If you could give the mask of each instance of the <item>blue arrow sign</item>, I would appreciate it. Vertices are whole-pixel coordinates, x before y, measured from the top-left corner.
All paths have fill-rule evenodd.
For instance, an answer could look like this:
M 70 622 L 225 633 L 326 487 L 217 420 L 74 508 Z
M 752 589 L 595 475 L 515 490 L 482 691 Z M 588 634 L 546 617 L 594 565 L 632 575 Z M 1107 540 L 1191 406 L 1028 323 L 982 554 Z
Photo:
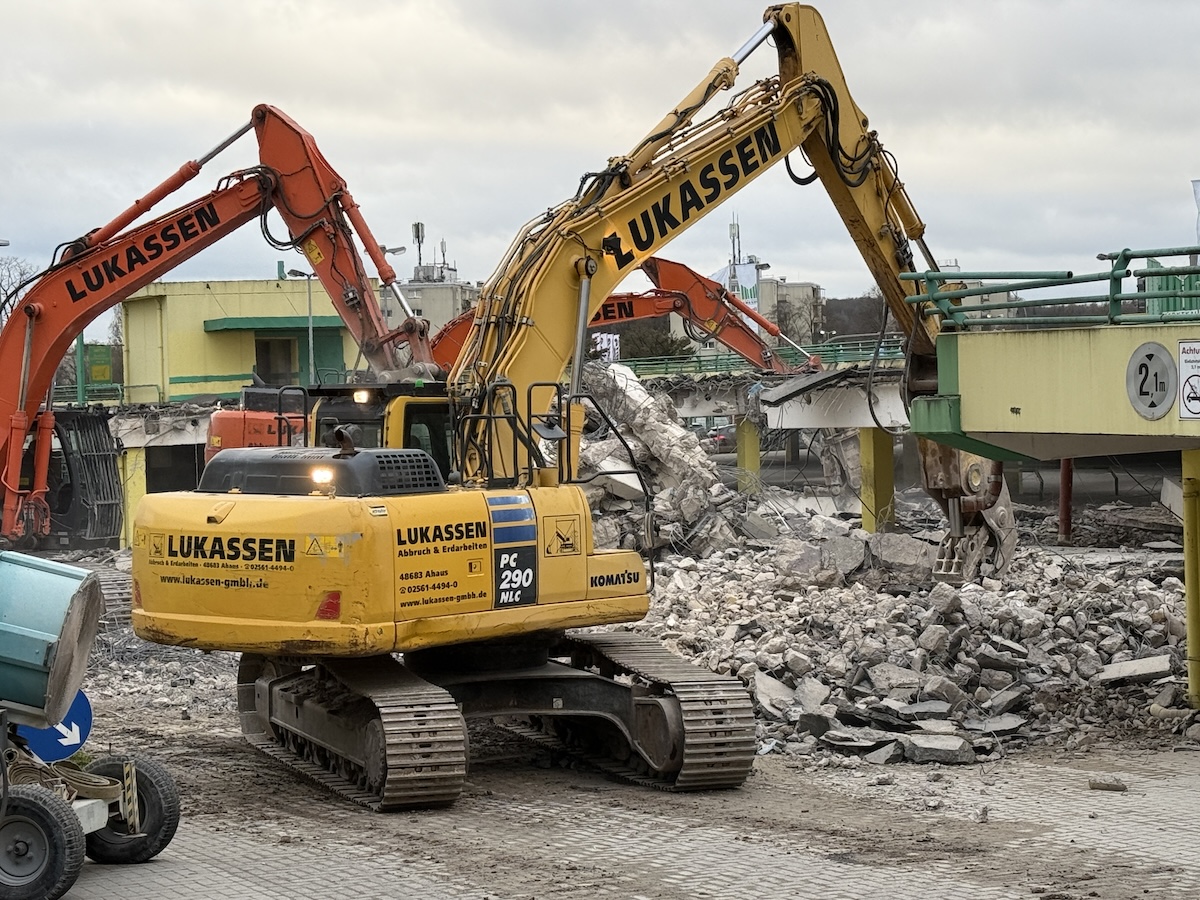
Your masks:
M 93 715 L 91 703 L 81 689 L 72 702 L 62 722 L 50 728 L 38 729 L 23 725 L 16 727 L 17 735 L 27 741 L 29 750 L 44 762 L 50 763 L 67 759 L 79 749 L 87 738 L 92 727 Z

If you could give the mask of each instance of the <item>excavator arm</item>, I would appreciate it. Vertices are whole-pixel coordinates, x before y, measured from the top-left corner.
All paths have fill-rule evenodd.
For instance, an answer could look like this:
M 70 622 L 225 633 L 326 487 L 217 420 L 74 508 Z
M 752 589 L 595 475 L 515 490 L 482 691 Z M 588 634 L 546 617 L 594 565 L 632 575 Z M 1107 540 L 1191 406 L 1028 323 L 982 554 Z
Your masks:
M 719 61 L 706 78 L 628 153 L 610 160 L 605 170 L 585 176 L 575 196 L 523 227 L 483 289 L 471 331 L 447 383 L 453 401 L 464 411 L 479 412 L 487 406 L 488 391 L 497 383 L 510 382 L 520 403 L 529 385 L 558 378 L 578 353 L 584 328 L 616 284 L 665 245 L 799 147 L 810 157 L 873 274 L 883 287 L 894 316 L 913 337 L 916 352 L 931 352 L 935 326 L 918 318 L 905 300 L 918 284 L 897 279 L 899 272 L 911 270 L 910 239 L 925 232 L 891 161 L 850 96 L 819 15 L 809 8 L 793 4 L 768 9 L 764 26 L 733 57 Z M 715 95 L 734 86 L 738 64 L 771 35 L 780 53 L 780 75 L 753 84 L 705 119 L 696 116 Z M 463 449 L 464 478 L 486 480 L 487 472 L 511 475 L 527 464 L 495 451 L 487 461 L 485 447 L 503 448 L 509 443 L 468 434 Z M 517 410 L 516 422 L 529 412 Z
M 354 233 L 362 240 L 385 286 L 394 289 L 395 273 L 387 263 L 344 182 L 321 155 L 311 135 L 277 109 L 263 104 L 255 108 L 249 123 L 200 160 L 191 161 L 109 223 L 64 246 L 58 259 L 32 283 L 0 331 L 0 476 L 3 505 L 0 538 L 11 542 L 48 533 L 49 509 L 45 499 L 54 421 L 52 408 L 44 408 L 58 364 L 86 325 L 138 290 L 253 219 L 262 218 L 264 235 L 277 246 L 302 249 L 378 378 L 395 378 L 400 363 L 396 345 L 403 340 L 411 348 L 413 363 L 434 370 L 427 323 L 412 316 L 400 330 L 388 331 L 362 260 L 352 243 Z M 260 165 L 222 178 L 213 192 L 141 225 L 129 227 L 153 207 L 199 174 L 204 164 L 252 128 L 258 137 Z M 284 221 L 290 236 L 282 242 L 269 237 L 265 215 L 273 207 Z M 30 434 L 35 435 L 32 481 L 21 485 L 22 461 Z
M 599 328 L 608 323 L 658 318 L 676 314 L 698 333 L 697 339 L 716 339 L 759 368 L 781 374 L 818 370 L 820 363 L 817 357 L 809 355 L 805 364 L 797 369 L 780 358 L 743 317 L 747 318 L 768 334 L 791 342 L 776 325 L 760 315 L 718 283 L 699 274 L 684 264 L 652 256 L 640 266 L 655 286 L 653 290 L 638 293 L 618 293 L 609 295 L 589 322 L 589 328 Z M 469 333 L 475 314 L 474 309 L 458 314 L 430 338 L 435 360 L 448 370 L 459 355 Z
M 819 371 L 820 359 L 809 354 L 783 334 L 778 325 L 766 319 L 721 285 L 680 263 L 652 256 L 640 265 L 658 291 L 657 303 L 671 303 L 670 312 L 675 312 L 706 335 L 720 341 L 760 368 L 782 374 Z M 807 355 L 807 361 L 799 368 L 793 367 L 780 358 L 747 323 L 746 318 L 773 337 L 782 339 Z
M 792 179 L 802 184 L 820 180 L 881 290 L 891 314 L 908 336 L 908 390 L 929 390 L 935 385 L 937 321 L 908 300 L 921 287 L 897 276 L 915 270 L 913 246 L 921 252 L 927 269 L 938 268 L 924 241 L 925 227 L 899 178 L 894 161 L 851 96 L 822 18 L 812 7 L 788 4 L 767 8 L 763 26 L 731 57 L 724 59 L 627 154 L 610 159 L 604 170 L 584 176 L 575 195 L 523 227 L 482 291 L 470 332 L 447 383 L 451 399 L 464 419 L 458 447 L 464 480 L 480 483 L 517 478 L 534 470 L 537 443 L 528 424 L 552 402 L 552 391 L 541 386 L 561 377 L 572 359 L 582 359 L 587 325 L 616 284 L 669 242 L 798 148 L 815 169 L 810 177 Z M 977 515 L 994 500 L 995 470 L 962 478 L 967 469 L 927 453 L 937 487 L 931 491 L 947 511 L 954 533 L 982 527 Z M 704 119 L 698 117 L 715 96 L 734 87 L 739 64 L 770 37 L 779 55 L 779 75 L 750 85 Z M 581 393 L 580 366 L 573 367 L 570 397 Z M 514 441 L 505 431 L 526 428 Z

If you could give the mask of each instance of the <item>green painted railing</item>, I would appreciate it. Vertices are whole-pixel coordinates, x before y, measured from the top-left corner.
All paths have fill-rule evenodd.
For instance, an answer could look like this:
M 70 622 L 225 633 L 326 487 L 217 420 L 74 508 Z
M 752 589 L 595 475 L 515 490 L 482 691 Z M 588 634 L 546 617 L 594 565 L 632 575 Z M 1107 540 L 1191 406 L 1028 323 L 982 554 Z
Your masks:
M 652 357 L 619 360 L 621 364 L 630 368 L 640 377 L 682 374 L 701 375 L 761 371 L 740 355 L 733 353 L 697 354 L 679 357 Z M 867 338 L 828 342 L 807 347 L 820 358 L 824 366 L 871 361 L 875 351 L 876 340 Z M 880 360 L 897 360 L 903 358 L 902 337 L 888 334 L 880 345 L 879 356 Z M 808 358 L 790 346 L 775 350 L 779 358 L 798 369 Z
M 103 383 L 101 384 L 85 384 L 84 389 L 83 403 L 113 402 L 123 402 L 123 385 L 113 383 Z M 77 385 L 68 383 L 54 386 L 52 398 L 55 403 L 78 403 L 80 399 Z
M 1200 265 L 1162 266 L 1159 258 L 1200 255 L 1200 246 L 1138 250 L 1125 249 L 1100 255 L 1096 258 L 1112 262 L 1109 271 L 1076 276 L 1072 271 L 1022 272 L 932 272 L 900 274 L 900 280 L 922 282 L 926 293 L 906 299 L 910 305 L 923 305 L 921 316 L 943 316 L 943 328 L 947 323 L 962 329 L 996 327 L 1056 325 L 1065 326 L 1112 324 L 1137 324 L 1200 321 Z M 963 299 L 997 294 L 1036 291 L 1090 283 L 1107 283 L 1109 289 L 1104 294 L 1026 298 L 963 306 Z M 1020 314 L 1032 309 L 1102 303 L 1105 311 L 1062 315 Z M 996 282 L 973 288 L 945 289 L 945 282 Z M 1144 279 L 1145 290 L 1122 291 L 1127 278 Z M 1130 268 L 1130 262 L 1140 259 L 1148 260 L 1145 268 Z M 1000 310 L 1014 310 L 1014 315 L 995 315 Z

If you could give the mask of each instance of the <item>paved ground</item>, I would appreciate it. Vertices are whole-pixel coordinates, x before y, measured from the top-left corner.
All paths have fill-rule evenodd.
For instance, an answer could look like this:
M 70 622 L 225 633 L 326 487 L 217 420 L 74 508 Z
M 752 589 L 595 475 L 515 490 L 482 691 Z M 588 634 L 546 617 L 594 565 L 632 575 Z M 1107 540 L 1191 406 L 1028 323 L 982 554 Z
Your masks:
M 813 769 L 779 757 L 760 758 L 748 786 L 733 792 L 675 796 L 617 784 L 590 772 L 544 768 L 535 751 L 501 751 L 474 764 L 469 790 L 448 810 L 386 815 L 369 814 L 279 770 L 223 727 L 153 751 L 181 776 L 186 817 L 176 840 L 158 859 L 137 868 L 87 865 L 69 897 L 78 900 L 165 898 L 483 898 L 758 898 L 1054 898 L 1193 898 L 1200 895 L 1200 862 L 1188 820 L 1200 806 L 1200 753 L 1102 750 L 1071 758 L 1037 755 L 981 767 L 944 768 L 907 766 Z M 1116 774 L 1129 786 L 1124 793 L 1088 789 L 1090 777 Z M 891 784 L 874 784 L 880 775 L 893 776 Z

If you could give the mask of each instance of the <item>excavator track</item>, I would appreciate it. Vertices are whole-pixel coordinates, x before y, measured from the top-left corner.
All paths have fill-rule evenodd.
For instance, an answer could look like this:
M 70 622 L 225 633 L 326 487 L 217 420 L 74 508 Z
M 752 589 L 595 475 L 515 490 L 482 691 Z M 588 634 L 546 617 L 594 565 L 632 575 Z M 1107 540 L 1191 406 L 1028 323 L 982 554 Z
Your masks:
M 628 633 L 614 632 L 568 636 L 555 652 L 570 652 L 573 667 L 596 669 L 608 676 L 629 676 L 665 691 L 679 703 L 683 726 L 683 766 L 672 775 L 658 775 L 641 766 L 593 752 L 582 751 L 562 741 L 554 733 L 531 724 L 504 724 L 507 729 L 538 744 L 565 752 L 619 780 L 668 791 L 691 791 L 740 787 L 749 775 L 756 753 L 755 722 L 750 694 L 739 680 L 700 669 L 665 650 L 657 641 Z
M 264 680 L 254 670 L 255 660 L 244 661 L 239 674 L 239 708 L 247 741 L 269 756 L 345 798 L 377 811 L 447 805 L 456 801 L 465 783 L 468 751 L 466 726 L 455 700 L 446 691 L 415 676 L 389 656 L 362 660 L 320 660 L 320 676 L 312 669 L 300 673 L 300 665 L 290 664 L 275 679 L 287 679 L 287 692 L 300 705 L 320 706 L 324 717 L 335 722 L 341 709 L 367 702 L 374 708 L 357 734 L 341 733 L 341 741 L 320 741 L 280 723 L 276 714 L 269 729 L 263 728 L 270 707 L 262 706 L 272 693 L 270 673 Z M 339 752 L 332 744 L 358 741 L 357 753 Z

